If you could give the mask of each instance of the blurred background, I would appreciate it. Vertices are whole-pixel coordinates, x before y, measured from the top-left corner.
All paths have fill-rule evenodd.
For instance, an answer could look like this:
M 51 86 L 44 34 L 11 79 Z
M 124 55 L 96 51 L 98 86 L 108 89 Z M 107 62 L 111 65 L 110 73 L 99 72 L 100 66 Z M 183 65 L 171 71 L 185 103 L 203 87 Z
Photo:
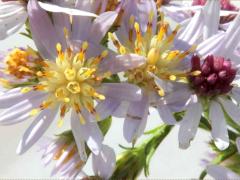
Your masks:
M 159 147 L 152 160 L 150 166 L 150 174 L 149 178 L 163 179 L 198 178 L 204 167 L 201 162 L 201 159 L 207 158 L 207 153 L 211 151 L 208 147 L 207 142 L 210 138 L 210 134 L 202 130 L 198 130 L 196 137 L 192 142 L 190 147 L 186 150 L 179 149 L 178 144 L 178 129 L 177 125 Z M 12 126 L 0 126 L 0 178 L 46 178 L 50 176 L 50 172 L 54 164 L 53 164 L 44 168 L 40 158 L 42 154 L 38 152 L 38 146 L 36 145 L 28 152 L 21 156 L 16 155 L 15 151 L 20 140 L 24 132 L 31 122 L 31 120 Z M 105 138 L 105 143 L 108 144 L 115 149 L 116 153 L 120 153 L 124 150 L 119 147 L 119 144 L 126 146 L 132 146 L 126 142 L 122 136 L 123 119 L 113 118 L 112 126 Z M 19 47 L 34 46 L 33 42 L 23 36 L 16 34 L 0 43 L 0 52 L 15 47 Z M 45 135 L 50 137 L 63 131 L 69 127 L 69 121 L 66 120 L 62 128 L 57 128 L 57 121 L 53 122 Z M 162 123 L 156 111 L 152 108 L 151 115 L 148 120 L 147 129 L 151 129 L 161 124 Z M 84 169 L 87 174 L 92 174 L 91 163 L 91 159 Z M 139 178 L 141 179 L 145 179 L 144 173 Z M 232 3 L 240 4 L 239 0 Z

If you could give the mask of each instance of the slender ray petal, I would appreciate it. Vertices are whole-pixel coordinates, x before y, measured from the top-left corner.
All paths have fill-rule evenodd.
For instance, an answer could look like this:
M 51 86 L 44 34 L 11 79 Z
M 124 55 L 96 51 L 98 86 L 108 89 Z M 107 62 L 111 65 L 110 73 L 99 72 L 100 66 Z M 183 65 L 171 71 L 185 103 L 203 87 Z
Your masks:
M 97 15 L 93 13 L 76 9 L 66 7 L 62 7 L 57 5 L 51 4 L 49 3 L 39 2 L 39 6 L 43 9 L 50 12 L 59 13 L 63 13 L 74 16 L 82 16 L 97 17 Z
M 135 68 L 145 63 L 146 62 L 146 58 L 144 56 L 140 56 L 135 54 L 128 54 L 126 55 L 118 55 L 108 60 L 110 61 L 103 61 L 100 68 L 101 68 L 101 71 L 106 72 L 104 71 L 109 71 L 114 74 L 120 72 L 121 72 Z
M 177 122 L 173 116 L 173 113 L 172 113 L 167 105 L 158 105 L 158 109 L 159 115 L 162 121 L 167 124 L 172 125 L 176 124 Z
M 49 109 L 45 109 L 47 110 L 43 110 L 37 117 L 30 126 L 25 132 L 18 146 L 17 150 L 17 154 L 22 154 L 28 150 L 33 145 L 38 141 L 48 128 L 55 118 L 56 114 L 56 108 L 55 110 Z
M 214 139 L 215 145 L 221 150 L 222 150 L 226 149 L 229 145 L 229 139 L 227 129 L 227 125 L 225 121 L 224 115 L 221 107 L 219 103 L 214 101 L 212 101 L 210 107 L 209 118 L 211 122 L 212 128 L 212 136 Z
M 96 122 L 92 122 L 94 121 L 92 120 L 89 113 L 85 110 L 84 109 L 83 115 L 85 119 L 86 123 L 85 124 L 81 124 L 79 118 L 79 116 L 73 111 L 72 113 L 71 124 L 74 136 L 76 140 L 79 150 L 79 152 L 83 151 L 81 146 L 82 140 L 85 140 L 88 146 L 94 154 L 98 155 L 100 151 L 102 146 L 103 136 Z M 82 154 L 81 152 L 80 155 Z
M 224 108 L 227 113 L 232 119 L 234 121 L 238 124 L 240 124 L 240 108 L 231 101 L 227 99 L 222 99 L 221 97 L 220 101 Z
M 101 87 L 99 88 L 99 92 L 103 94 L 108 97 L 123 101 L 137 101 L 141 100 L 141 89 L 134 85 L 127 83 L 103 83 Z
M 148 114 L 149 104 L 147 95 L 143 95 L 141 101 L 135 102 L 130 103 L 126 118 L 124 122 L 124 134 L 123 134 L 125 139 L 129 142 L 131 142 L 135 140 L 140 136 L 141 136 L 144 130 L 145 130 Z
M 220 14 L 220 2 L 217 0 L 209 0 L 211 1 L 207 1 L 207 3 L 204 8 L 204 27 L 203 38 L 206 39 L 217 33 L 219 28 Z
M 117 12 L 113 11 L 109 12 L 107 12 L 103 13 L 95 19 L 93 23 L 92 24 L 90 31 L 88 34 L 90 43 L 91 42 L 97 44 L 101 41 L 106 34 L 107 32 L 113 24 L 117 17 Z
M 116 157 L 115 153 L 113 149 L 106 145 L 103 145 L 102 148 L 101 153 L 100 151 L 99 155 L 93 155 L 93 159 L 92 160 L 94 173 L 99 176 L 105 179 L 109 179 L 111 176 L 114 170 L 116 162 Z
M 0 40 L 4 39 L 16 32 L 23 26 L 27 18 L 27 14 L 26 9 L 24 3 L 23 3 L 16 1 L 11 1 L 7 2 L 0 2 Z
M 195 137 L 200 120 L 202 112 L 202 107 L 200 103 L 196 103 L 189 105 L 189 107 L 188 107 L 185 115 L 180 124 L 179 132 L 178 136 L 180 149 L 181 148 L 185 149 L 190 146 L 190 141 Z
M 64 42 L 64 37 L 58 37 L 56 33 L 55 29 L 47 13 L 39 6 L 37 1 L 35 0 L 30 0 L 28 4 L 28 10 L 30 25 L 33 39 L 36 44 L 37 47 L 43 57 L 47 59 L 52 59 L 54 60 L 56 56 L 56 44 L 60 42 L 64 46 L 66 46 L 62 43 Z

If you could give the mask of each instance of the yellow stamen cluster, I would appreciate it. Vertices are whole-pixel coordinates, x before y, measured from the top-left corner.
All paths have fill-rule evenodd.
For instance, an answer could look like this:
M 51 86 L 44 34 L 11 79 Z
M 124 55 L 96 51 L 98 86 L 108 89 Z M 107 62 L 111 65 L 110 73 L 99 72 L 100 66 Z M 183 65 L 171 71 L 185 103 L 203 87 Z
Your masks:
M 173 32 L 168 35 L 168 24 L 164 22 L 164 18 L 162 14 L 160 23 L 159 21 L 158 33 L 153 32 L 152 23 L 154 15 L 152 11 L 149 16 L 146 32 L 143 34 L 139 23 L 135 22 L 135 17 L 131 16 L 129 20 L 129 28 L 128 39 L 125 46 L 118 41 L 112 33 L 109 33 L 109 38 L 113 43 L 116 48 L 120 54 L 124 54 L 133 53 L 145 56 L 147 60 L 145 64 L 135 69 L 127 71 L 125 74 L 129 82 L 133 83 L 148 90 L 156 90 L 161 96 L 164 95 L 164 91 L 159 87 L 157 87 L 152 76 L 148 73 L 150 72 L 154 74 L 158 77 L 165 80 L 176 81 L 185 80 L 188 72 L 177 70 L 177 67 L 182 60 L 188 55 L 195 50 L 195 46 L 191 47 L 188 51 L 182 52 L 175 50 L 171 50 L 173 45 L 174 39 L 180 27 L 178 25 Z
M 21 79 L 26 77 L 27 76 L 32 76 L 34 73 L 33 68 L 33 64 L 32 60 L 33 58 L 29 52 L 30 51 L 24 50 L 20 50 L 22 49 L 15 48 L 15 49 L 11 51 L 5 59 L 6 65 L 7 65 L 6 68 L 5 72 L 8 74 L 15 76 L 17 79 Z
M 95 88 L 99 86 L 102 80 L 112 74 L 109 73 L 101 74 L 101 75 L 97 73 L 98 66 L 101 61 L 108 55 L 108 51 L 103 51 L 99 56 L 86 59 L 86 51 L 88 47 L 88 43 L 84 42 L 80 50 L 76 53 L 70 48 L 63 52 L 60 44 L 57 44 L 56 47 L 58 55 L 55 62 L 50 61 L 46 61 L 47 66 L 43 72 L 39 73 L 39 85 L 34 86 L 34 90 L 43 91 L 47 92 L 49 95 L 48 99 L 47 99 L 41 104 L 40 109 L 45 109 L 60 103 L 60 119 L 57 126 L 61 127 L 63 123 L 63 119 L 67 111 L 72 108 L 79 114 L 80 122 L 85 124 L 85 121 L 81 114 L 82 108 L 86 108 L 89 112 L 97 116 L 96 112 L 94 108 L 94 100 L 104 100 L 105 96 L 96 92 Z

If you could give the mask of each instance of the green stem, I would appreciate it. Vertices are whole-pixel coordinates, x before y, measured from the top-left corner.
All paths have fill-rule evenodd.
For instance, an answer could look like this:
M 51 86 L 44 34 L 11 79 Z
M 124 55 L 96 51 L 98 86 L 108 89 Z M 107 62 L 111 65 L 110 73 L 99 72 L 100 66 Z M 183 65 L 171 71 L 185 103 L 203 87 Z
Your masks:
M 119 156 L 116 164 L 116 168 L 111 178 L 112 179 L 136 179 L 142 171 L 144 168 L 145 175 L 148 176 L 149 174 L 149 164 L 151 160 L 152 157 L 161 143 L 170 132 L 172 128 L 172 126 L 166 125 L 162 125 L 161 127 L 157 128 L 152 131 L 151 137 L 138 146 L 132 149 L 128 149 L 121 154 Z

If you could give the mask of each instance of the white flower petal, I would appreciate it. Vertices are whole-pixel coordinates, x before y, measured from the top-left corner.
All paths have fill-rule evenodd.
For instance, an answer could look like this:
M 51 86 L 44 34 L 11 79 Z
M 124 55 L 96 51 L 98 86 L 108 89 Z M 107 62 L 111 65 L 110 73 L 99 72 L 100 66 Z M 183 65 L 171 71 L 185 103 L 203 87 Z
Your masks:
M 222 150 L 226 149 L 229 145 L 229 140 L 227 128 L 227 125 L 225 121 L 225 117 L 224 116 L 223 111 L 219 103 L 215 101 L 212 101 L 210 106 L 209 117 L 209 118 L 211 122 L 212 130 L 212 136 L 214 140 L 216 146 L 221 150 Z
M 93 155 L 92 161 L 94 173 L 99 176 L 105 179 L 109 179 L 111 176 L 114 170 L 116 162 L 116 157 L 115 153 L 113 149 L 106 145 L 103 145 L 102 148 L 101 153 L 100 151 L 99 155 Z
M 238 124 L 240 124 L 240 108 L 231 101 L 225 98 L 226 99 L 220 98 L 220 101 L 228 115 L 230 116 L 232 120 Z
M 190 142 L 195 136 L 197 132 L 198 126 L 201 118 L 202 112 L 202 107 L 200 103 L 192 103 L 194 104 L 190 104 L 186 111 L 186 113 L 182 120 L 181 119 L 180 126 L 178 135 L 179 143 L 179 147 L 185 149 L 189 147 L 190 143 Z
M 56 109 L 45 109 L 47 110 L 43 110 L 36 118 L 30 126 L 25 132 L 18 146 L 17 150 L 17 154 L 23 154 L 39 140 L 48 128 L 55 118 L 56 114 Z
M 77 9 L 65 7 L 63 7 L 56 5 L 48 3 L 40 2 L 39 3 L 40 7 L 47 11 L 57 13 L 65 13 L 69 15 L 76 16 L 82 16 L 95 17 L 99 17 L 95 14 L 90 12 L 84 11 Z

